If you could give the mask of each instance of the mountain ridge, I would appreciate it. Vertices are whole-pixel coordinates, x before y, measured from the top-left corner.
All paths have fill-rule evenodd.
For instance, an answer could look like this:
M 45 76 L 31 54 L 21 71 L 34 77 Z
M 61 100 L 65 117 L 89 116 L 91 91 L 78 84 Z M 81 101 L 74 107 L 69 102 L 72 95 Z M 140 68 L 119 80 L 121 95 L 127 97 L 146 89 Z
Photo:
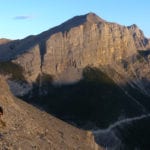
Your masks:
M 0 73 L 5 75 L 13 94 L 33 104 L 40 106 L 48 112 L 53 114 L 70 123 L 71 122 L 79 124 L 79 127 L 89 129 L 94 128 L 98 126 L 100 129 L 109 127 L 111 124 L 124 119 L 127 120 L 131 117 L 137 117 L 143 119 L 139 116 L 149 116 L 150 108 L 149 102 L 150 94 L 150 73 L 149 69 L 150 59 L 150 40 L 144 36 L 143 32 L 134 24 L 130 26 L 124 26 L 103 20 L 93 13 L 90 13 L 85 15 L 75 17 L 65 22 L 60 25 L 35 36 L 29 36 L 24 39 L 20 40 L 11 41 L 5 44 L 0 44 Z M 137 131 L 144 130 L 145 125 L 143 124 L 141 129 L 137 127 L 138 122 L 142 122 L 142 120 L 137 120 L 121 124 L 115 128 L 117 135 L 123 135 L 125 138 L 121 141 L 121 145 L 124 141 L 130 150 L 136 148 L 137 144 L 131 145 L 125 142 L 132 137 L 132 132 L 130 138 L 126 133 L 125 125 L 129 131 L 135 127 Z M 104 146 L 106 146 L 104 134 L 95 136 L 103 136 L 97 138 L 104 140 Z M 144 118 L 145 122 L 149 122 L 149 118 Z M 134 132 L 133 137 L 140 136 Z M 110 149 L 114 146 L 110 142 Z
M 74 17 L 68 20 L 60 25 L 41 33 L 36 36 L 29 36 L 24 39 L 20 40 L 11 41 L 5 44 L 0 44 L 0 61 L 11 61 L 16 64 L 22 67 L 24 71 L 24 76 L 28 82 L 34 82 L 39 74 L 48 74 L 54 77 L 53 80 L 60 83 L 75 82 L 82 78 L 82 69 L 89 65 L 97 67 L 101 66 L 105 66 L 109 65 L 114 68 L 118 68 L 117 72 L 124 74 L 127 72 L 123 69 L 122 70 L 122 65 L 117 64 L 124 64 L 129 58 L 131 63 L 139 55 L 137 51 L 147 51 L 150 47 L 150 40 L 146 38 L 143 33 L 136 25 L 126 26 L 122 26 L 118 24 L 108 22 L 102 19 L 93 13 L 87 13 L 89 14 Z
M 0 106 L 4 109 L 4 113 L 0 120 L 0 149 L 9 149 L 13 150 L 20 149 L 24 150 L 29 149 L 27 150 L 39 149 L 48 150 L 57 149 L 55 150 L 63 149 L 70 150 L 77 149 L 81 149 L 100 150 L 102 149 L 95 143 L 93 134 L 89 131 L 84 131 L 76 128 L 56 118 L 42 110 L 38 109 L 37 108 L 26 103 L 21 100 L 14 97 L 12 93 L 11 93 L 7 84 L 4 77 L 0 75 Z
M 36 44 L 39 40 L 43 40 L 48 38 L 53 34 L 59 33 L 60 32 L 64 33 L 66 30 L 66 32 L 70 30 L 71 28 L 79 26 L 87 22 L 89 23 L 96 24 L 101 23 L 105 23 L 117 25 L 121 26 L 119 24 L 113 23 L 108 22 L 103 19 L 102 19 L 99 17 L 94 13 L 90 13 L 83 15 L 74 17 L 59 25 L 55 27 L 41 33 L 37 35 L 32 36 L 28 36 L 25 38 L 21 40 L 14 40 L 14 44 L 11 45 L 13 45 L 12 47 L 19 43 L 23 40 L 30 45 L 31 41 Z M 127 28 L 129 28 L 133 27 L 135 29 L 139 30 L 137 26 L 135 25 L 130 25 L 132 26 L 127 26 Z M 22 48 L 19 49 L 26 49 L 22 47 Z M 29 48 L 33 47 L 31 46 L 29 47 L 27 48 Z M 144 36 L 143 33 L 142 36 Z
M 134 24 L 130 26 L 122 26 L 118 24 L 108 22 L 99 17 L 93 13 L 89 13 L 84 15 L 74 17 L 61 24 L 60 25 L 41 33 L 36 36 L 29 36 L 24 39 L 20 40 L 10 41 L 6 44 L 4 43 L 0 45 L 0 61 L 11 61 L 16 64 L 22 67 L 24 71 L 24 76 L 28 82 L 35 82 L 37 77 L 41 74 L 48 74 L 53 76 L 53 80 L 59 83 L 69 83 L 79 81 L 82 77 L 82 69 L 89 65 L 96 67 L 108 65 L 115 69 L 120 74 L 128 74 L 125 68 L 121 68 L 127 64 L 132 64 L 139 56 L 139 51 L 142 52 L 146 51 L 150 49 L 150 40 L 146 38 L 141 30 Z M 130 75 L 125 75 L 128 76 L 130 79 Z M 131 61 L 128 63 L 126 62 Z

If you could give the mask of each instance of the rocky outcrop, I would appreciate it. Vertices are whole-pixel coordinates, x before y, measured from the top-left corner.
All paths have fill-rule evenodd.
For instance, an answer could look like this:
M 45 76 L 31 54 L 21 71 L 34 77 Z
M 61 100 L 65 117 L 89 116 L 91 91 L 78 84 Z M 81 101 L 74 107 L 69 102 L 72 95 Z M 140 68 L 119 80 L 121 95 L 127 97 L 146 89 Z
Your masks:
M 30 36 L 24 39 L 20 40 L 10 41 L 5 44 L 4 43 L 0 45 L 0 61 L 11 61 L 19 65 L 23 68 L 25 77 L 27 81 L 31 83 L 36 81 L 39 74 L 45 74 L 49 75 L 53 77 L 53 81 L 59 83 L 68 83 L 77 81 L 82 78 L 82 70 L 87 66 L 101 67 L 103 71 L 107 73 L 118 85 L 122 85 L 128 83 L 134 82 L 137 86 L 145 92 L 145 82 L 141 81 L 142 78 L 146 78 L 146 80 L 149 80 L 149 73 L 147 69 L 144 69 L 144 73 L 140 73 L 141 77 L 137 78 L 138 74 L 137 70 L 141 69 L 137 66 L 143 66 L 147 67 L 148 63 L 147 64 L 149 54 L 148 49 L 150 49 L 150 40 L 145 37 L 143 33 L 136 25 L 126 26 L 122 26 L 118 24 L 114 23 L 108 22 L 99 17 L 96 14 L 91 13 L 84 15 L 75 17 L 67 21 L 60 25 L 42 33 L 36 36 Z M 116 71 L 115 75 L 110 73 L 108 70 L 108 66 Z M 138 53 L 142 52 L 146 53 L 146 57 L 140 54 Z M 145 60 L 143 61 L 138 62 L 143 59 Z M 142 59 L 138 59 L 142 56 Z
M 12 61 L 12 62 L 17 64 L 21 66 L 24 70 L 24 76 L 30 81 L 35 81 L 37 77 L 41 72 L 41 63 L 40 50 L 39 45 L 35 45 L 35 46 L 30 49 L 30 50 L 25 53 L 21 54 L 23 55 L 18 55 L 16 59 Z
M 137 54 L 137 50 L 145 50 L 150 47 L 149 40 L 145 38 L 141 30 L 135 25 L 130 26 L 128 27 L 119 25 L 115 23 L 111 23 L 104 20 L 92 13 L 88 13 L 90 14 L 75 17 L 58 26 L 40 34 L 36 36 L 31 36 L 19 41 L 14 41 L 14 43 L 11 43 L 11 49 L 13 48 L 9 54 L 9 57 L 5 57 L 6 53 L 0 54 L 2 61 L 2 58 L 6 60 L 12 60 L 16 63 L 20 65 L 24 68 L 26 79 L 29 81 L 34 81 L 37 76 L 40 72 L 52 75 L 59 79 L 60 74 L 67 72 L 72 72 L 73 69 L 77 74 L 79 70 L 89 65 L 93 66 L 106 65 L 111 64 L 112 66 L 116 63 Z M 7 49 L 7 55 L 10 50 Z
M 150 48 L 150 40 L 144 37 L 144 35 L 142 31 L 134 24 L 128 27 L 128 28 L 132 35 L 134 40 L 134 42 L 136 46 L 137 50 L 146 50 Z

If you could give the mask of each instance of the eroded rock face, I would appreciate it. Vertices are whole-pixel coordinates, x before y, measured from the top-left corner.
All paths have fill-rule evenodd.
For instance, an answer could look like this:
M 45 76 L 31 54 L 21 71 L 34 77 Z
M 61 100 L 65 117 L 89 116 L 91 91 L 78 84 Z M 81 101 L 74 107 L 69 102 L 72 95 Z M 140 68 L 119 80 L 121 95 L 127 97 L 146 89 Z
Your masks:
M 73 82 L 79 80 L 82 76 L 82 69 L 88 65 L 96 67 L 109 65 L 116 69 L 116 64 L 117 64 L 129 58 L 133 59 L 132 57 L 138 53 L 137 50 L 146 50 L 150 48 L 150 43 L 149 39 L 145 38 L 141 30 L 135 25 L 127 27 L 115 23 L 111 23 L 104 20 L 92 13 L 88 13 L 90 14 L 75 17 L 56 27 L 42 33 L 36 36 L 30 36 L 22 40 L 17 40 L 9 43 L 5 45 L 1 45 L 0 60 L 12 60 L 16 63 L 23 67 L 25 76 L 28 81 L 32 82 L 36 80 L 38 74 L 42 73 L 51 75 L 55 78 L 53 80 L 62 81 L 63 77 L 74 72 L 74 77 L 68 78 L 68 82 Z M 64 82 L 67 82 L 66 78 Z
M 129 57 L 136 53 L 137 48 L 134 39 L 130 30 L 126 27 L 121 26 L 113 23 L 109 23 L 101 20 L 101 19 L 95 21 L 95 16 L 91 14 L 86 16 L 87 18 L 86 22 L 76 27 L 72 28 L 67 32 L 64 33 L 60 32 L 53 35 L 46 41 L 46 52 L 44 56 L 44 62 L 42 68 L 45 73 L 51 74 L 55 74 L 63 72 L 66 68 L 73 67 L 76 69 L 83 68 L 88 65 L 93 65 L 95 66 L 111 64 L 127 57 Z M 89 17 L 92 18 L 90 21 L 88 19 Z
M 145 50 L 150 48 L 150 40 L 146 39 L 144 36 L 143 32 L 134 24 L 128 27 L 128 28 L 132 35 L 134 40 L 134 42 L 136 46 L 137 50 Z
M 35 81 L 37 77 L 41 72 L 41 61 L 40 50 L 39 45 L 35 45 L 35 46 L 30 49 L 30 50 L 25 53 L 21 54 L 23 55 L 18 55 L 16 59 L 12 61 L 14 62 L 12 63 L 15 63 L 21 66 L 24 70 L 24 76 L 30 81 Z
M 39 35 L 34 37 L 32 36 L 20 41 L 17 48 L 16 44 L 13 51 L 19 52 L 12 56 L 14 62 L 20 65 L 24 68 L 27 80 L 34 81 L 38 74 L 42 71 L 43 73 L 50 74 L 56 76 L 64 72 L 70 68 L 76 70 L 83 68 L 88 65 L 93 65 L 95 66 L 111 64 L 113 65 L 114 63 L 131 56 L 137 53 L 137 50 L 143 50 L 149 47 L 149 41 L 144 36 L 141 30 L 135 25 L 128 27 L 119 25 L 115 23 L 109 23 L 90 12 L 89 14 L 81 16 L 75 17 L 59 26 L 47 31 L 42 33 Z

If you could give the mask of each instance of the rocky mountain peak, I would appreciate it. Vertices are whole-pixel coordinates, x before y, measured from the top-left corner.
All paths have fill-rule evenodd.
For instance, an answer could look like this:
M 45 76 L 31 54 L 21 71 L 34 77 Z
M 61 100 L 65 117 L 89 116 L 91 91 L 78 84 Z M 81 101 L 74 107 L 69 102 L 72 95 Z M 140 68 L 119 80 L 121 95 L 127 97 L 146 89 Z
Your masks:
M 145 37 L 143 32 L 136 24 L 132 24 L 134 25 L 128 26 L 128 28 L 132 35 L 134 39 L 135 43 L 136 46 L 138 50 L 145 50 L 150 48 L 150 40 L 146 38 Z
M 135 29 L 139 27 L 135 24 L 133 24 L 127 27 L 130 29 Z
M 99 17 L 93 13 L 89 13 L 84 15 L 74 17 L 61 24 L 42 33 L 36 36 L 30 36 L 27 38 L 17 41 L 11 41 L 10 43 L 3 46 L 0 45 L 0 60 L 10 60 L 19 65 L 24 69 L 27 80 L 35 81 L 37 77 L 41 72 L 47 74 L 52 75 L 57 78 L 64 80 L 64 77 L 71 80 L 79 80 L 81 77 L 81 73 L 83 68 L 89 65 L 92 65 L 96 67 L 102 65 L 111 65 L 120 62 L 125 59 L 137 54 L 137 50 L 147 50 L 150 46 L 150 41 L 145 37 L 143 33 L 136 25 L 128 26 L 122 26 L 118 24 L 108 22 Z
M 94 23 L 105 22 L 105 20 L 104 20 L 98 16 L 94 13 L 90 12 L 91 13 L 88 13 L 84 15 L 76 16 L 68 20 L 62 24 L 61 25 L 67 26 L 71 25 L 74 26 L 78 26 L 84 24 L 86 22 Z
M 132 32 L 134 37 L 136 36 L 140 38 L 142 37 L 143 39 L 144 35 L 145 34 L 141 31 L 143 30 L 140 30 L 138 26 L 136 24 L 132 24 L 134 25 L 128 26 L 128 29 Z
M 72 18 L 57 26 L 45 32 L 46 33 L 49 35 L 52 34 L 60 32 L 64 32 L 63 33 L 70 30 L 72 28 L 82 25 L 86 23 L 96 24 L 100 22 L 104 22 L 106 21 L 96 15 L 95 13 L 86 13 L 88 14 L 76 16 Z
M 94 13 L 89 13 L 84 16 L 86 16 L 86 20 L 89 22 L 96 23 L 102 22 L 106 22 L 106 21 L 98 16 Z

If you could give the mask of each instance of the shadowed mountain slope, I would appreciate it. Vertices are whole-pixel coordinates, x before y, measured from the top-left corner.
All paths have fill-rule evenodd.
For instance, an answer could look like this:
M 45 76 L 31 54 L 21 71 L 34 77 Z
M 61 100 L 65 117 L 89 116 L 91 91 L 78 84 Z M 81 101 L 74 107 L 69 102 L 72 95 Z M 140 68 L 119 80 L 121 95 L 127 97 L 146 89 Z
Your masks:
M 39 110 L 33 106 L 30 105 L 14 97 L 9 90 L 8 86 L 5 81 L 3 77 L 0 77 L 0 106 L 2 106 L 4 110 L 4 114 L 2 118 L 2 120 L 0 120 L 0 149 L 10 149 L 14 150 L 18 149 L 27 150 L 25 149 L 31 150 L 35 149 L 52 150 L 57 150 L 64 149 L 69 150 L 80 149 L 85 150 L 89 149 L 94 150 L 100 150 L 99 146 L 94 142 L 94 138 L 91 132 L 90 131 L 86 132 L 82 130 L 80 130 L 54 117 L 41 110 Z

